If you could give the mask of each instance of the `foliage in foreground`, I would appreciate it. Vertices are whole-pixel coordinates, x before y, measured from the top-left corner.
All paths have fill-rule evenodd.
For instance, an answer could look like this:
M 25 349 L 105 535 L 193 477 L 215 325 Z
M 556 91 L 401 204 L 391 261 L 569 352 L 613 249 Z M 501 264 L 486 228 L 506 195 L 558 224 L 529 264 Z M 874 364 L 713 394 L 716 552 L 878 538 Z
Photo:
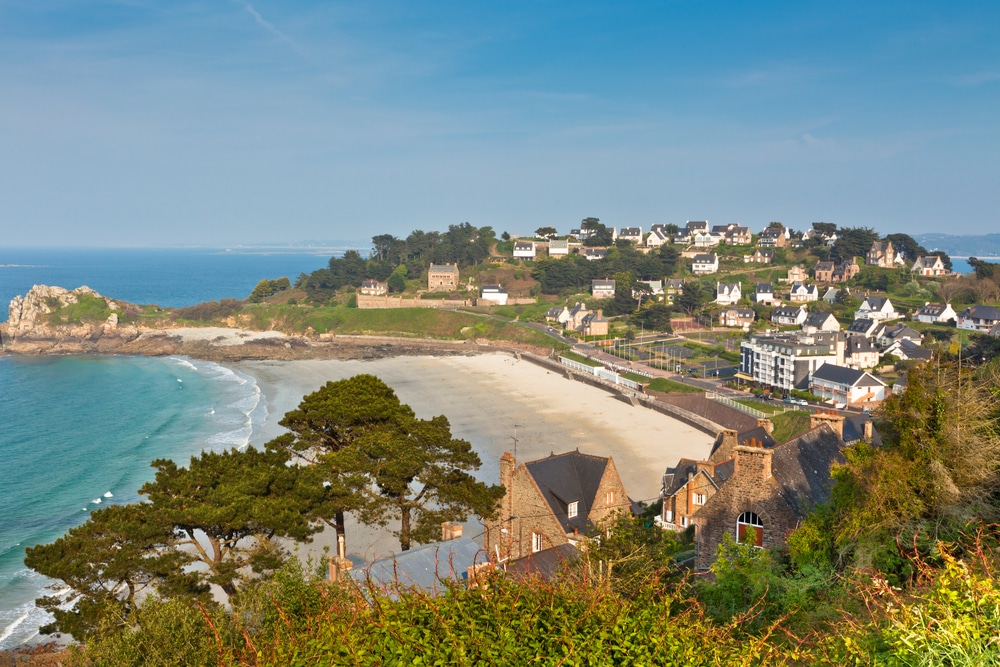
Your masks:
M 1000 661 L 1000 587 L 997 583 L 995 541 L 983 532 L 966 545 L 970 558 L 958 559 L 942 546 L 942 566 L 914 563 L 924 573 L 921 585 L 905 590 L 892 589 L 877 575 L 842 579 L 836 587 L 850 591 L 854 605 L 811 627 L 796 624 L 793 616 L 809 606 L 808 601 L 787 591 L 753 590 L 750 608 L 723 620 L 715 619 L 690 594 L 689 584 L 648 577 L 640 588 L 618 592 L 606 580 L 581 576 L 585 569 L 554 583 L 493 578 L 485 588 L 453 587 L 438 598 L 400 589 L 389 594 L 368 587 L 340 586 L 310 579 L 293 563 L 240 597 L 230 612 L 151 598 L 128 625 L 103 628 L 73 659 L 76 665 L 250 665 L 258 667 L 283 665 L 547 664 L 578 665 L 791 665 L 814 664 L 865 665 L 987 665 Z M 750 553 L 733 558 L 724 568 L 748 566 L 750 573 L 774 566 L 739 562 Z M 760 610 L 771 603 L 781 612 L 762 619 Z M 723 580 L 732 574 L 719 570 Z

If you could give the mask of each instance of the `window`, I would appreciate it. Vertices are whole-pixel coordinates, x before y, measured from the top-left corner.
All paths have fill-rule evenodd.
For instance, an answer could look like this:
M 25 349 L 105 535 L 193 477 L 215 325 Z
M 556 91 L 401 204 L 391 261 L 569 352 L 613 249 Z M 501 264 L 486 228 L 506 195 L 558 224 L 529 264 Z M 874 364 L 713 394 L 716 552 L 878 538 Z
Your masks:
M 671 510 L 665 510 L 665 514 L 664 518 L 665 522 L 670 523 L 674 522 L 673 521 L 673 511 Z
M 606 505 L 613 505 L 615 502 L 615 493 L 612 489 L 606 492 Z
M 567 514 L 569 518 L 575 518 L 578 514 L 578 501 L 574 501 L 569 503 L 567 507 Z
M 542 550 L 542 539 L 543 537 L 541 533 L 533 532 L 531 533 L 532 545 L 532 552 L 536 553 Z
M 737 541 L 744 544 L 750 544 L 761 549 L 763 545 L 763 524 L 759 516 L 752 512 L 745 512 L 740 514 L 737 520 Z
M 687 517 L 682 517 L 681 520 L 681 526 L 683 527 L 687 527 L 688 523 L 688 521 Z
M 706 501 L 706 494 L 696 493 L 693 496 L 693 504 L 698 505 L 704 505 Z

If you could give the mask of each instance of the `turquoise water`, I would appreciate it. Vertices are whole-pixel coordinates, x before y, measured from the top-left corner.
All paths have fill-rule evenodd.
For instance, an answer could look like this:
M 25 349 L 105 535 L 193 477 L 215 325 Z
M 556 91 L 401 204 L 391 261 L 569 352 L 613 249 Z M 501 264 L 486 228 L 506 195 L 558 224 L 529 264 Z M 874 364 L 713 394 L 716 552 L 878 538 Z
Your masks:
M 137 489 L 154 474 L 149 462 L 158 457 L 172 458 L 182 464 L 204 448 L 217 450 L 246 444 L 267 415 L 256 381 L 217 364 L 176 358 L 99 357 L 95 356 L 31 358 L 0 356 L 0 651 L 32 639 L 47 618 L 32 604 L 50 582 L 23 567 L 25 547 L 52 541 L 86 519 L 90 511 L 106 504 L 139 500 Z M 244 298 L 261 278 L 294 277 L 326 265 L 330 255 L 234 253 L 223 250 L 57 250 L 0 248 L 0 321 L 6 320 L 8 300 L 39 283 L 73 288 L 85 284 L 106 295 L 134 302 L 179 307 L 226 297 Z
M 48 582 L 22 565 L 26 546 L 50 542 L 86 519 L 91 510 L 112 503 L 137 501 L 139 487 L 154 474 L 149 462 L 163 456 L 184 463 L 203 448 L 215 450 L 245 445 L 267 415 L 255 380 L 213 363 L 174 358 L 80 357 L 0 358 L 0 384 L 4 418 L 0 438 L 0 508 L 0 649 L 13 647 L 32 637 L 45 619 L 32 603 Z

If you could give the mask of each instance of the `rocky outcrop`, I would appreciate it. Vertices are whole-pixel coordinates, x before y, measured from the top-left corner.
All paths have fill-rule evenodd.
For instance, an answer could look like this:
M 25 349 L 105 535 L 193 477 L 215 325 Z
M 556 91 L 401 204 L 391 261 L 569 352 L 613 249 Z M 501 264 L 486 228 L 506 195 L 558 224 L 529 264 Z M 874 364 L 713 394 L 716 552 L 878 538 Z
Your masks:
M 462 342 L 370 336 L 336 336 L 330 335 L 259 337 L 248 336 L 238 344 L 233 344 L 232 336 L 219 336 L 217 340 L 182 335 L 183 331 L 172 330 L 169 318 L 163 318 L 161 328 L 150 328 L 120 323 L 118 313 L 141 307 L 106 298 L 86 286 L 70 291 L 59 287 L 35 286 L 26 296 L 14 298 L 10 305 L 8 322 L 0 325 L 0 353 L 34 355 L 71 354 L 114 354 L 148 356 L 181 355 L 213 361 L 318 359 L 372 359 L 398 356 L 468 354 L 496 348 L 470 341 Z M 52 315 L 60 309 L 78 302 L 82 294 L 103 299 L 112 314 L 104 321 L 93 323 L 52 323 Z
M 36 285 L 25 295 L 15 297 L 9 305 L 7 322 L 0 326 L 0 348 L 9 351 L 19 351 L 22 346 L 27 353 L 39 353 L 43 349 L 49 352 L 61 353 L 60 345 L 68 345 L 66 352 L 74 352 L 86 343 L 95 343 L 103 339 L 112 344 L 134 340 L 140 336 L 140 330 L 134 326 L 119 327 L 119 312 L 131 305 L 102 296 L 92 289 L 84 286 L 71 290 L 56 286 Z M 54 313 L 78 303 L 85 296 L 102 300 L 109 314 L 105 320 L 98 322 L 52 323 L 52 317 Z

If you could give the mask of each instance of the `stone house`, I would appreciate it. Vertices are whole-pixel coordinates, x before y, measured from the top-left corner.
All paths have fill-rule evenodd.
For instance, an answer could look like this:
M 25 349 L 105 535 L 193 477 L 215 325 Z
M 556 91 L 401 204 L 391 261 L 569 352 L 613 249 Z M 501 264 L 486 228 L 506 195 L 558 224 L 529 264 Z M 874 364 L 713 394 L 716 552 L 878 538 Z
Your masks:
M 507 491 L 499 503 L 497 517 L 485 523 L 484 550 L 502 562 L 566 544 L 578 545 L 618 514 L 631 512 L 631 504 L 612 458 L 589 455 L 577 451 L 554 455 L 534 461 L 518 464 L 513 455 L 506 453 L 500 458 L 500 481 Z
M 892 268 L 895 262 L 896 254 L 890 241 L 874 241 L 866 256 L 866 264 L 869 266 L 876 266 L 882 268 Z
M 806 269 L 801 265 L 797 265 L 788 269 L 786 281 L 790 283 L 801 283 L 806 281 L 808 277 Z
M 720 326 L 729 327 L 739 327 L 748 330 L 755 320 L 755 313 L 752 309 L 746 308 L 737 308 L 733 307 L 722 310 L 719 315 Z
M 609 320 L 604 318 L 602 309 L 597 309 L 586 314 L 581 321 L 580 332 L 585 336 L 607 336 L 609 332 Z
M 752 241 L 752 234 L 749 226 L 733 225 L 729 225 L 727 230 L 724 234 L 725 243 L 729 245 L 749 245 Z
M 833 274 L 836 264 L 832 261 L 818 261 L 814 268 L 814 277 L 817 282 L 824 283 L 828 283 L 833 282 Z
M 762 231 L 758 238 L 758 247 L 763 248 L 778 248 L 785 247 L 788 243 L 789 238 L 787 230 L 783 227 L 768 227 Z
M 843 416 L 814 413 L 811 420 L 813 427 L 803 435 L 772 447 L 754 438 L 744 440 L 734 448 L 731 474 L 689 519 L 695 525 L 696 569 L 707 569 L 714 561 L 719 546 L 727 534 L 735 541 L 747 543 L 760 548 L 779 548 L 785 544 L 788 534 L 798 526 L 812 508 L 829 500 L 832 483 L 830 471 L 834 464 L 843 462 Z
M 774 257 L 774 251 L 770 249 L 757 248 L 752 255 L 744 255 L 744 262 L 747 263 L 772 264 Z
M 433 292 L 436 291 L 448 291 L 457 289 L 459 280 L 459 270 L 457 264 L 430 264 L 428 271 L 428 290 Z
M 845 260 L 837 266 L 833 272 L 831 280 L 836 283 L 845 282 L 851 280 L 860 273 L 860 268 L 855 257 L 851 257 L 849 260 Z

